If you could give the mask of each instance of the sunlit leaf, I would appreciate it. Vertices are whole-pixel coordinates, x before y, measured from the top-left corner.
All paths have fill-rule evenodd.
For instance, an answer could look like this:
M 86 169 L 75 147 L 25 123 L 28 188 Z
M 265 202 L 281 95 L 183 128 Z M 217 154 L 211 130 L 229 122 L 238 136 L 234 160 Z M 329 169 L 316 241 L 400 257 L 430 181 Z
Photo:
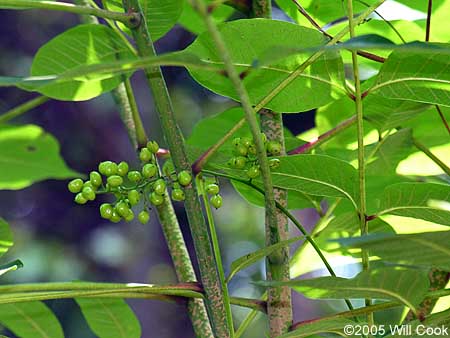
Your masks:
M 13 235 L 10 229 L 9 225 L 4 219 L 0 217 L 0 257 L 4 254 L 9 250 L 9 248 L 13 246 Z
M 53 136 L 47 133 L 39 127 L 34 125 L 13 126 L 11 125 L 0 125 L 0 173 L 0 189 L 21 189 L 30 185 L 35 182 L 47 179 L 65 179 L 80 175 L 69 169 L 60 156 L 59 151 L 59 145 Z
M 309 55 L 298 55 L 269 66 L 258 67 L 258 58 L 270 47 L 297 45 L 307 47 L 319 46 L 325 43 L 323 35 L 317 31 L 289 23 L 275 20 L 257 19 L 259 20 L 239 20 L 225 23 L 220 26 L 220 30 L 239 72 L 244 72 L 243 81 L 249 93 L 252 104 L 257 104 L 275 87 L 288 76 L 293 73 L 295 69 L 307 59 Z M 326 53 L 301 74 L 268 103 L 266 107 L 278 112 L 298 112 L 325 105 L 340 96 L 345 95 L 346 91 L 343 85 L 343 70 L 340 57 L 336 52 Z M 195 80 L 216 93 L 236 99 L 238 98 L 234 88 L 229 79 L 225 75 L 196 70 L 188 68 Z M 187 50 L 214 64 L 222 64 L 222 60 L 211 39 L 209 33 L 204 33 L 197 38 L 193 44 L 189 46 Z M 264 35 L 264 39 L 259 38 Z
M 344 318 L 338 318 L 334 319 L 328 319 L 309 321 L 303 323 L 290 332 L 283 334 L 277 338 L 297 338 L 308 337 L 319 334 L 328 334 L 332 333 L 344 337 L 348 337 L 344 333 L 344 327 L 351 325 L 352 326 L 363 325 L 359 322 L 357 323 L 348 319 Z

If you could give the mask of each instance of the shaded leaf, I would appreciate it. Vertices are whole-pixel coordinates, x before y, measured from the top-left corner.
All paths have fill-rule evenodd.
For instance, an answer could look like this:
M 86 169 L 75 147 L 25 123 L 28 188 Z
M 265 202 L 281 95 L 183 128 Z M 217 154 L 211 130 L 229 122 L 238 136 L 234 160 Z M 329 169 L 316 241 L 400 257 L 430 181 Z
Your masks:
M 294 243 L 300 240 L 306 238 L 303 236 L 299 236 L 290 239 L 281 241 L 275 244 L 271 245 L 250 253 L 239 258 L 235 260 L 231 263 L 230 272 L 227 278 L 227 283 L 233 278 L 235 274 L 244 269 L 252 265 L 267 256 L 271 255 L 275 251 Z
M 63 338 L 64 336 L 62 328 L 58 320 L 51 310 L 42 302 L 25 302 L 21 303 L 0 304 L 0 323 L 11 331 L 17 336 L 23 338 Z
M 394 300 L 402 303 L 415 312 L 416 312 L 416 307 L 423 299 L 429 287 L 429 280 L 426 272 L 415 270 L 397 270 L 393 268 L 386 268 L 374 270 L 364 271 L 360 272 L 357 276 L 351 279 L 347 279 L 338 277 L 322 277 L 314 279 L 300 280 L 293 280 L 285 282 L 270 282 L 266 281 L 257 284 L 268 286 L 288 285 L 298 292 L 304 294 L 307 298 L 320 299 L 366 298 L 377 299 L 385 299 Z
M 359 322 L 357 323 L 348 319 L 344 318 L 338 318 L 336 319 L 330 319 L 316 320 L 309 322 L 303 323 L 292 331 L 284 334 L 277 338 L 298 338 L 311 336 L 316 334 L 331 333 L 345 337 L 348 337 L 344 333 L 344 327 L 350 325 L 354 326 L 363 324 Z
M 275 87 L 288 76 L 301 64 L 307 59 L 309 55 L 298 55 L 278 63 L 268 66 L 258 67 L 258 60 L 262 53 L 271 47 L 298 45 L 306 47 L 320 46 L 325 43 L 324 37 L 317 31 L 289 23 L 275 20 L 260 19 L 256 20 L 240 20 L 224 23 L 219 27 L 226 44 L 230 51 L 232 60 L 236 63 L 238 72 L 246 72 L 243 81 L 249 92 L 251 103 L 256 105 Z M 268 103 L 266 107 L 278 112 L 298 112 L 321 106 L 346 93 L 343 83 L 343 68 L 340 56 L 336 53 L 331 52 L 325 54 L 309 67 Z M 237 100 L 238 97 L 230 81 L 224 75 L 187 68 L 196 81 L 218 94 L 230 97 Z M 203 33 L 186 50 L 214 64 L 222 64 L 221 58 L 217 51 L 209 33 Z M 265 39 L 259 39 L 262 35 Z
M 339 243 L 344 246 L 351 248 L 360 248 L 367 249 L 371 255 L 380 257 L 384 261 L 395 263 L 426 267 L 433 267 L 442 269 L 446 271 L 450 271 L 450 250 L 449 246 L 450 240 L 450 231 L 442 231 L 438 232 L 433 232 L 413 234 L 397 235 L 383 235 L 379 234 L 345 239 L 339 239 Z
M 134 58 L 127 45 L 116 35 L 112 29 L 104 25 L 90 24 L 85 24 L 74 27 L 57 36 L 41 47 L 34 57 L 31 72 L 31 76 L 39 76 L 58 75 L 81 66 L 97 64 L 119 60 Z M 75 80 L 70 82 L 58 84 L 51 84 L 38 87 L 38 91 L 47 96 L 61 100 L 71 100 L 75 101 L 86 100 L 95 97 L 116 87 L 123 80 L 119 77 L 112 77 L 104 75 L 105 77 L 95 77 L 89 80 Z
M 132 310 L 123 299 L 109 298 L 75 298 L 76 301 L 80 307 L 84 317 L 92 331 L 100 338 L 141 338 L 141 329 L 140 324 Z
M 9 125 L 0 125 L 0 173 L 0 189 L 21 189 L 30 185 L 35 182 L 47 179 L 65 179 L 80 175 L 68 168 L 59 154 L 59 145 L 53 136 L 47 133 L 39 127 L 34 125 L 15 126 Z
M 9 248 L 13 246 L 13 235 L 10 229 L 9 225 L 4 219 L 0 217 L 0 257 L 6 253 L 9 249 Z
M 400 216 L 417 218 L 444 225 L 450 225 L 450 211 L 448 207 L 450 200 L 450 186 L 448 185 L 429 183 L 399 183 L 388 186 L 381 197 L 381 204 L 377 215 L 391 214 Z

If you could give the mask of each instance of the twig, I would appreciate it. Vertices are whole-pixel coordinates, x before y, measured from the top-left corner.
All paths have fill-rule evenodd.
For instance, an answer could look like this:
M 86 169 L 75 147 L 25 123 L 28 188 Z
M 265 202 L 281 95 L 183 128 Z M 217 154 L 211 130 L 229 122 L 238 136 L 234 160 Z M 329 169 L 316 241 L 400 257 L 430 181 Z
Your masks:
M 1 115 L 0 116 L 0 124 L 8 122 L 10 120 L 19 116 L 44 103 L 48 101 L 50 98 L 43 96 L 39 96 L 26 102 L 20 105 L 15 107 L 12 109 Z

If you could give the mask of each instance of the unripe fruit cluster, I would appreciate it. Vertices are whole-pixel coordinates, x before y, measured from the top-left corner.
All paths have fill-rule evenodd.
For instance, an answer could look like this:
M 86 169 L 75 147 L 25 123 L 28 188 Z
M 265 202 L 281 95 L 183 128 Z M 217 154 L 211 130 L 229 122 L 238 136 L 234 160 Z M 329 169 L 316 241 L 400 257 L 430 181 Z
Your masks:
M 183 188 L 191 183 L 192 177 L 188 171 L 182 171 L 176 175 L 162 176 L 159 171 L 156 156 L 160 146 L 154 141 L 150 141 L 145 148 L 140 149 L 139 155 L 142 165 L 140 170 L 130 170 L 128 163 L 124 162 L 117 163 L 110 161 L 101 162 L 98 167 L 98 171 L 92 171 L 89 176 L 89 180 L 84 182 L 79 178 L 70 181 L 68 185 L 69 191 L 75 194 L 75 203 L 84 204 L 95 199 L 97 194 L 113 194 L 116 199 L 115 203 L 103 203 L 100 207 L 100 213 L 101 217 L 115 223 L 124 220 L 130 222 L 136 217 L 132 208 L 141 204 L 142 208 L 137 215 L 138 221 L 145 225 L 150 219 L 149 211 L 151 206 L 161 206 L 164 202 L 168 186 L 172 187 L 171 198 L 176 201 L 182 201 L 186 198 Z
M 221 207 L 223 203 L 222 196 L 219 194 L 220 190 L 219 186 L 215 183 L 211 183 L 206 186 L 205 190 L 208 195 L 211 195 L 210 200 L 211 205 L 215 207 L 217 209 Z
M 239 137 L 232 140 L 233 148 L 233 157 L 228 161 L 228 165 L 232 168 L 237 169 L 245 169 L 246 175 L 251 179 L 257 178 L 260 174 L 260 166 L 259 166 L 256 154 L 256 146 L 253 140 L 247 137 Z M 276 141 L 268 141 L 266 135 L 262 132 L 261 137 L 263 142 L 268 156 L 277 156 L 281 154 L 282 148 L 281 144 Z M 273 169 L 278 167 L 280 163 L 279 158 L 271 158 L 269 161 L 269 167 Z

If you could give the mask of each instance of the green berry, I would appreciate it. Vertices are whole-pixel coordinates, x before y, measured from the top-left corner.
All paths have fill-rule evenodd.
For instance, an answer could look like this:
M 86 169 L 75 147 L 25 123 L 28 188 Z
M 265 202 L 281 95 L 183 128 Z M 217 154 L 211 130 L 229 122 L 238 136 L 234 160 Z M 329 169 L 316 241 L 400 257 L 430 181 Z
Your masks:
M 208 185 L 207 184 L 206 191 L 207 193 L 211 195 L 215 195 L 219 193 L 220 189 L 218 185 L 213 183 Z
M 248 137 L 244 137 L 242 138 L 241 139 L 241 145 L 242 145 L 247 148 L 251 145 L 253 144 L 253 140 Z
M 282 147 L 280 143 L 276 141 L 269 141 L 266 146 L 266 148 L 267 152 L 271 155 L 275 155 L 275 156 L 280 154 L 282 150 Z
M 280 160 L 278 158 L 274 158 L 269 160 L 269 166 L 271 169 L 275 169 L 275 168 L 279 167 L 280 164 Z
M 91 201 L 95 200 L 96 195 L 94 189 L 88 186 L 87 187 L 83 187 L 81 194 L 86 200 L 90 200 Z
M 154 182 L 153 187 L 154 192 L 159 195 L 164 195 L 166 188 L 166 184 L 164 180 L 165 179 L 159 179 Z
M 190 173 L 188 171 L 184 170 L 180 172 L 177 177 L 178 178 L 178 182 L 183 186 L 187 186 L 191 183 L 192 179 L 192 177 Z
M 104 161 L 106 162 L 101 162 L 99 165 L 99 172 L 104 175 L 107 176 L 109 176 L 117 174 L 117 164 L 111 161 Z
M 147 224 L 150 218 L 150 216 L 148 212 L 144 210 L 145 211 L 141 211 L 138 215 L 138 218 L 139 222 L 143 224 Z
M 102 185 L 102 178 L 100 174 L 96 171 L 92 171 L 90 174 L 90 182 L 91 182 L 93 186 L 98 187 Z
M 146 178 L 150 178 L 154 177 L 157 173 L 157 169 L 156 165 L 155 165 L 151 163 L 147 163 L 149 164 L 145 164 L 142 169 L 142 175 Z
M 131 209 L 127 209 L 130 211 L 128 213 L 124 218 L 126 222 L 129 222 L 133 220 L 135 216 L 133 211 Z
M 89 180 L 85 182 L 84 181 L 83 188 L 83 189 L 87 187 L 89 187 L 93 189 L 94 191 L 98 188 L 94 186 L 90 180 Z
M 83 181 L 79 178 L 77 179 L 75 179 L 69 182 L 68 186 L 68 190 L 73 193 L 77 193 L 80 192 L 83 187 Z
M 184 201 L 185 199 L 185 195 L 183 190 L 179 189 L 173 189 L 172 192 L 172 199 L 175 201 Z
M 101 217 L 105 219 L 109 219 L 112 217 L 113 211 L 113 207 L 108 203 L 103 203 L 100 207 L 100 213 Z
M 246 173 L 249 178 L 255 178 L 259 176 L 260 174 L 260 170 L 258 166 L 253 166 L 249 168 Z
M 248 152 L 248 148 L 245 146 L 241 144 L 234 149 L 233 153 L 238 156 L 247 156 Z
M 222 205 L 222 198 L 219 194 L 212 196 L 210 199 L 210 203 L 217 209 L 221 207 Z
M 253 144 L 250 144 L 247 150 L 248 150 L 248 154 L 251 155 L 256 155 L 256 153 L 257 153 L 255 144 L 251 143 Z
M 243 169 L 245 166 L 247 162 L 247 160 L 245 157 L 241 156 L 237 156 L 230 159 L 229 164 L 232 168 L 241 169 Z
M 129 172 L 128 173 L 128 179 L 133 182 L 135 183 L 139 182 L 142 178 L 141 173 L 138 171 L 131 171 Z
M 149 141 L 147 144 L 147 148 L 151 153 L 156 154 L 158 151 L 159 150 L 159 146 L 157 142 L 155 141 Z
M 128 172 L 129 168 L 129 166 L 127 162 L 122 161 L 122 162 L 119 163 L 117 167 L 117 174 L 121 176 L 125 176 Z
M 152 158 L 152 154 L 148 148 L 141 148 L 139 156 L 141 161 L 144 162 L 149 162 Z
M 132 205 L 133 206 L 138 204 L 140 200 L 140 193 L 136 190 L 130 190 L 128 193 L 128 198 L 130 205 Z
M 164 203 L 164 197 L 161 195 L 155 192 L 154 192 L 150 194 L 150 201 L 153 205 L 158 206 Z
M 116 203 L 115 209 L 120 216 L 125 218 L 128 214 L 130 210 L 130 209 L 127 203 L 123 201 Z
M 108 183 L 110 187 L 114 188 L 119 186 L 122 185 L 123 182 L 123 178 L 121 176 L 115 175 L 113 175 L 107 178 L 107 183 Z
M 87 199 L 84 197 L 82 193 L 77 193 L 75 197 L 75 199 L 74 199 L 77 204 L 85 204 L 87 203 Z
M 241 138 L 234 138 L 232 142 L 233 146 L 238 147 L 241 143 Z
M 120 222 L 121 218 L 121 217 L 115 209 L 114 208 L 111 216 L 110 219 L 111 222 L 116 223 Z

